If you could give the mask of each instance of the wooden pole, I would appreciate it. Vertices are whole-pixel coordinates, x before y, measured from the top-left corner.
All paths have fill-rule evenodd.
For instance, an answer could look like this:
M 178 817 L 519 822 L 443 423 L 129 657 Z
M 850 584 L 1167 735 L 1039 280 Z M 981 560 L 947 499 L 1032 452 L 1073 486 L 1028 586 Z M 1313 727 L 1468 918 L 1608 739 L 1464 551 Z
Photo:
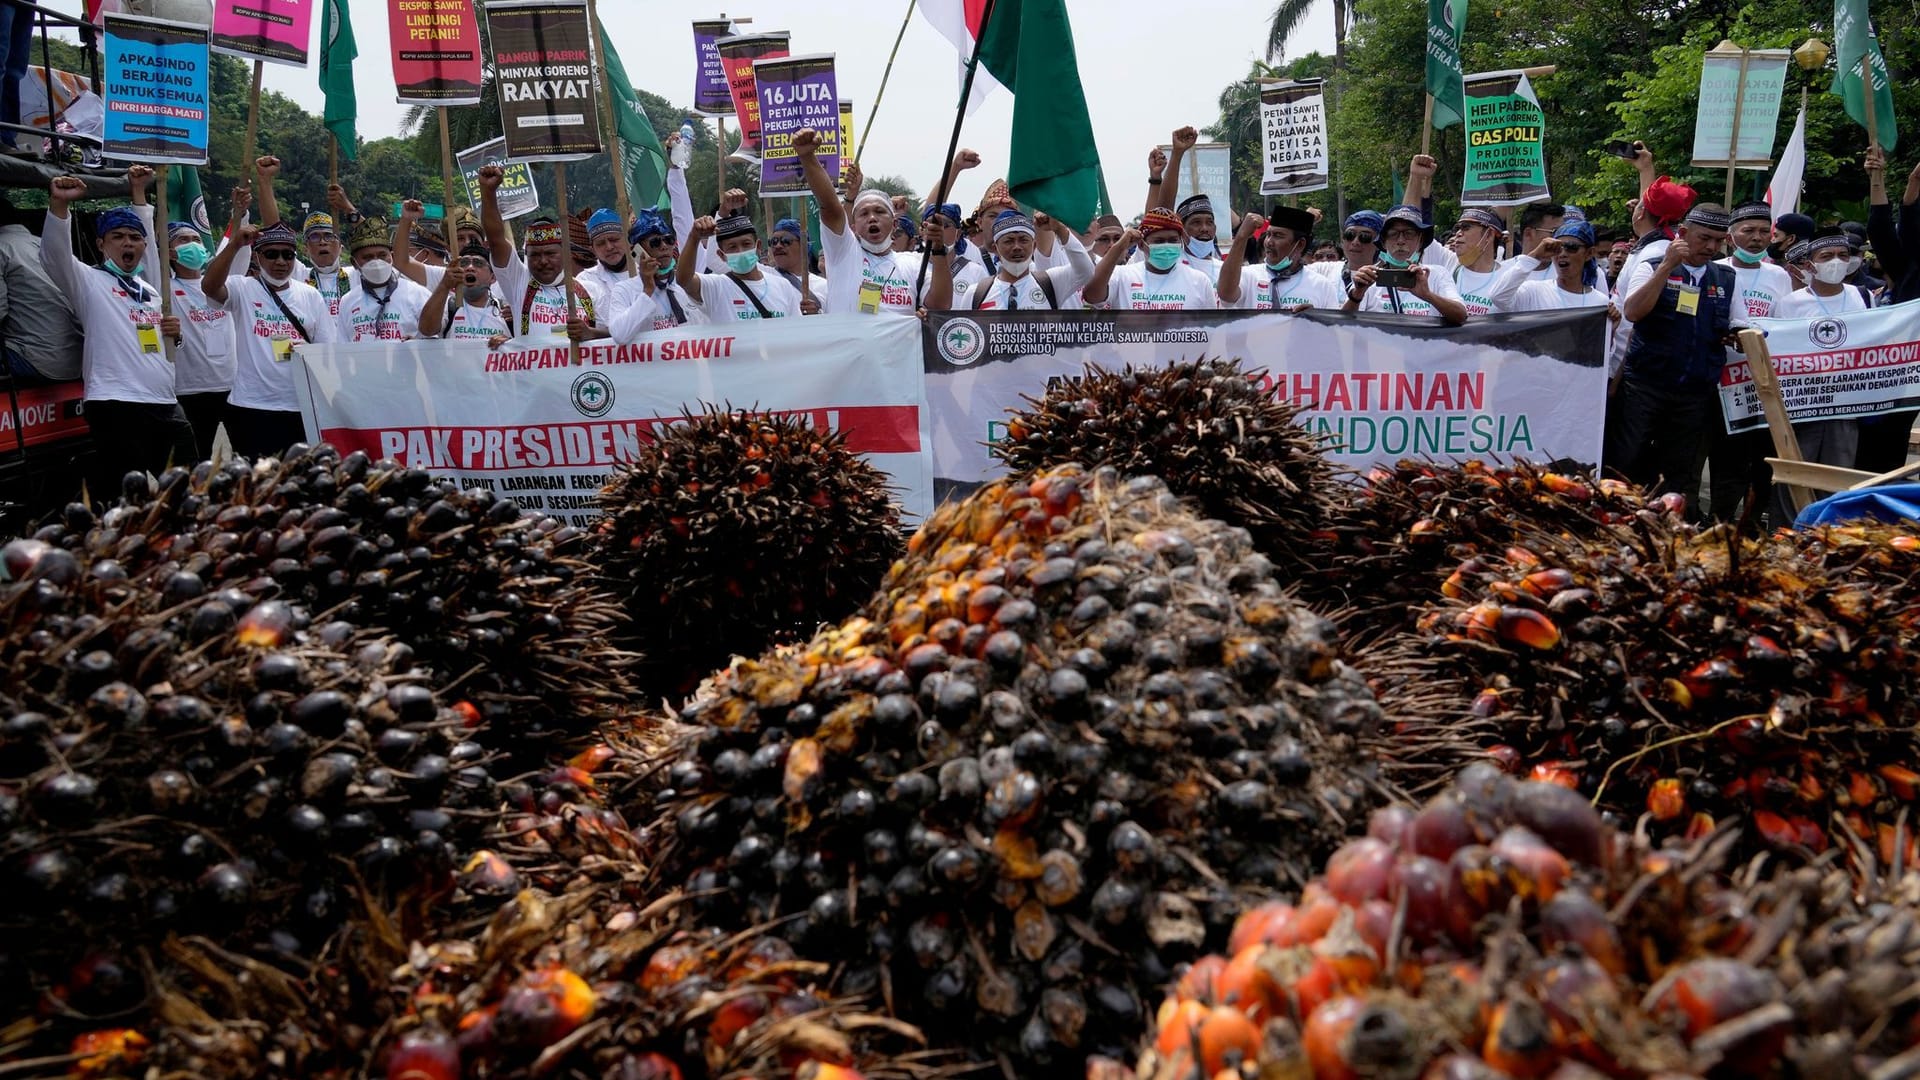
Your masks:
M 1750 62 L 1750 50 L 1742 47 L 1741 56 L 1732 121 L 1723 207 L 1731 208 L 1734 191 L 1736 170 L 1740 159 L 1738 141 L 1741 125 L 1741 117 L 1744 101 L 1745 82 Z
M 1795 462 L 1803 460 L 1789 416 L 1782 399 L 1776 374 L 1764 336 L 1759 330 L 1746 329 L 1738 332 L 1743 354 L 1749 366 L 1754 387 L 1766 415 L 1777 458 Z M 1806 487 L 1788 485 L 1789 496 L 1797 514 L 1814 500 Z
M 1861 61 L 1863 80 L 1863 103 L 1865 115 L 1865 125 L 1868 132 L 1870 149 L 1878 149 L 1875 95 L 1876 91 L 1871 54 L 1863 54 Z
M 715 116 L 717 149 L 716 190 L 715 204 L 716 208 L 723 202 L 727 188 L 726 184 L 727 148 L 726 144 L 724 116 Z
M 156 285 L 160 296 L 161 312 L 163 318 L 172 314 L 171 293 L 169 278 L 171 251 L 170 236 L 167 229 L 169 214 L 167 194 L 167 181 L 171 166 L 159 165 L 156 172 L 155 196 L 156 224 L 154 242 L 160 246 L 156 259 Z M 171 342 L 163 332 L 161 338 L 162 350 L 169 363 L 174 362 Z
M 339 181 L 338 156 L 339 148 L 337 139 L 329 131 L 329 185 L 337 185 Z
M 600 102 L 608 137 L 610 165 L 616 194 L 616 207 L 624 227 L 633 217 L 630 194 L 624 169 L 611 81 L 606 75 L 607 68 L 604 56 L 600 54 L 599 42 L 606 37 L 597 15 L 597 0 L 588 0 L 589 21 L 596 34 L 595 53 L 599 58 L 594 71 L 602 89 Z
M 451 210 L 454 204 L 454 174 L 447 106 L 436 107 L 439 130 L 443 187 L 443 213 L 442 222 L 443 238 L 456 257 L 451 262 L 457 266 L 459 246 L 452 228 Z
M 247 119 L 244 141 L 242 176 L 251 188 L 258 188 L 256 169 L 259 102 L 262 88 L 263 62 L 256 59 L 253 64 Z
M 882 98 L 887 87 L 894 62 L 908 25 L 911 21 L 917 0 L 909 0 L 905 16 L 889 57 L 865 127 L 861 130 L 859 144 L 853 150 L 851 159 L 857 163 L 873 127 Z M 843 145 L 840 147 L 843 158 L 848 152 L 849 148 Z
M 1434 96 L 1429 92 L 1425 97 L 1425 101 L 1421 140 L 1421 154 L 1427 156 L 1430 152 L 1434 106 Z
M 562 246 L 563 288 L 566 298 L 567 323 L 571 323 L 575 315 L 576 305 L 573 292 L 574 276 L 569 227 L 568 195 L 565 162 L 555 162 L 555 180 L 558 216 L 562 235 Z M 579 344 L 569 336 L 569 365 L 578 366 L 582 363 Z

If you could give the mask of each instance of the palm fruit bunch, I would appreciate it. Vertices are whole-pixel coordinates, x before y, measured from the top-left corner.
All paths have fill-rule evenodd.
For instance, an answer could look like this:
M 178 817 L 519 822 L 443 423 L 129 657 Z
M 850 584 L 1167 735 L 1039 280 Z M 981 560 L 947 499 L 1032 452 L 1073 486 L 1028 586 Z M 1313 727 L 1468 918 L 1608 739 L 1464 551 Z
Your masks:
M 1272 397 L 1264 372 L 1249 372 L 1236 360 L 1199 358 L 1160 367 L 1112 372 L 1090 364 L 1083 375 L 1058 380 L 1024 411 L 1012 410 L 1005 439 L 992 445 L 992 453 L 1017 476 L 1072 462 L 1088 467 L 1112 466 L 1124 474 L 1158 476 L 1175 494 L 1192 501 L 1201 514 L 1248 530 L 1261 553 L 1289 564 L 1305 557 L 1307 538 L 1343 496 L 1323 455 L 1324 443 L 1299 423 L 1296 407 Z
M 1243 530 L 1196 517 L 1156 479 L 1065 466 L 1027 478 L 997 482 L 934 514 L 863 612 L 796 648 L 732 666 L 681 717 L 690 726 L 660 799 L 671 825 L 667 880 L 682 881 L 713 926 L 750 928 L 776 919 L 802 955 L 846 965 L 845 992 L 874 993 L 933 1040 L 1029 1076 L 1075 1068 L 1089 1051 L 1124 1049 L 1145 1027 L 1144 1001 L 1178 961 L 1195 956 L 1249 902 L 1297 881 L 1382 795 L 1370 761 L 1380 710 L 1355 674 L 1334 656 L 1330 625 L 1290 600 Z
M 606 589 L 625 600 L 627 618 L 619 633 L 644 659 L 649 688 L 682 696 L 734 654 L 753 655 L 784 641 L 803 640 L 822 624 L 840 620 L 866 602 L 903 545 L 899 513 L 883 474 L 847 448 L 842 434 L 810 424 L 805 416 L 709 408 L 661 431 L 635 461 L 618 469 L 599 496 L 606 515 L 596 533 L 596 557 Z
M 1162 1003 L 1136 1073 L 1108 1060 L 1092 1064 L 1088 1077 L 1156 1080 L 1287 1077 L 1320 1079 L 1493 1080 L 1721 1077 L 1880 1078 L 1909 1075 L 1920 1058 L 1920 1006 L 1910 990 L 1920 972 L 1920 932 L 1912 908 L 1920 876 L 1862 879 L 1831 865 L 1782 870 L 1759 860 L 1730 880 L 1721 875 L 1735 836 L 1723 829 L 1684 848 L 1659 849 L 1607 827 L 1585 799 L 1556 784 L 1515 780 L 1484 763 L 1462 772 L 1457 786 L 1415 811 L 1399 806 L 1375 812 L 1366 836 L 1339 849 L 1294 903 L 1264 904 L 1235 925 L 1227 953 L 1202 958 L 1184 971 Z
M 557 893 L 527 888 L 469 928 L 411 939 L 369 917 L 337 949 L 332 961 L 296 985 L 209 953 L 195 966 L 203 987 L 232 982 L 219 1014 L 183 1005 L 170 1014 L 188 1021 L 138 1032 L 145 1064 L 161 1074 L 226 1079 L 266 1075 L 345 1075 L 423 1080 L 542 1075 L 658 1080 L 745 1077 L 856 1080 L 863 1076 L 924 1080 L 944 1075 L 943 1057 L 924 1051 L 918 1032 L 821 991 L 830 965 L 800 960 L 785 940 L 760 934 L 729 935 L 690 926 L 680 897 L 638 901 L 631 894 L 645 891 L 645 872 L 630 865 L 627 882 L 581 883 Z M 167 989 L 176 1003 L 185 1000 L 185 979 Z M 116 1028 L 90 1033 L 108 1046 Z
M 194 934 L 286 954 L 310 952 L 333 932 L 354 888 L 432 882 L 451 893 L 460 861 L 490 838 L 490 812 L 502 795 L 488 752 L 472 738 L 466 716 L 438 701 L 401 646 L 336 621 L 313 624 L 302 607 L 229 589 L 208 593 L 184 589 L 185 570 L 135 577 L 98 562 L 86 568 L 70 551 L 29 538 L 0 547 L 0 774 L 0 885 L 9 899 L 0 915 L 0 1009 L 26 1009 L 34 1000 L 60 1001 L 77 1015 L 133 1008 L 144 996 L 133 951 L 171 934 Z
M 1834 573 L 1802 555 L 1792 540 L 1747 540 L 1723 530 L 1697 535 L 1645 523 L 1602 539 L 1537 535 L 1499 555 L 1469 557 L 1447 581 L 1448 598 L 1420 617 L 1419 631 L 1375 652 L 1372 666 L 1395 713 L 1430 716 L 1478 734 L 1511 769 L 1575 787 L 1623 822 L 1648 814 L 1655 835 L 1703 835 L 1728 818 L 1745 820 L 1749 840 L 1781 849 L 1824 851 L 1835 819 L 1879 845 L 1883 861 L 1915 858 L 1910 836 L 1895 852 L 1895 825 L 1920 793 L 1919 683 L 1912 645 L 1916 609 L 1910 600 L 1865 578 Z
M 1337 610 L 1343 634 L 1365 644 L 1411 628 L 1413 607 L 1448 589 L 1447 579 L 1462 560 L 1477 554 L 1498 554 L 1527 535 L 1543 532 L 1559 535 L 1604 535 L 1649 516 L 1676 525 L 1685 506 L 1677 495 L 1650 499 L 1633 486 L 1611 478 L 1596 478 L 1572 464 L 1544 466 L 1521 462 L 1497 466 L 1473 459 L 1453 466 L 1404 459 L 1391 467 L 1373 467 L 1311 538 L 1312 559 L 1318 567 L 1338 566 L 1339 572 L 1304 575 L 1298 584 L 1304 598 L 1325 609 Z
M 485 488 L 462 490 L 455 482 L 355 452 L 342 456 L 330 446 L 294 445 L 283 459 L 237 460 L 168 471 L 155 482 L 142 472 L 127 475 L 120 505 L 100 514 L 79 503 L 34 535 L 69 552 L 95 575 L 149 576 L 164 582 L 178 603 L 196 602 L 195 616 L 204 628 L 233 624 L 258 600 L 274 599 L 393 638 L 432 676 L 434 687 L 451 687 L 501 748 L 536 750 L 586 729 L 630 700 L 629 657 L 604 642 L 621 614 L 617 603 L 587 584 L 586 535 L 554 519 L 527 513 Z M 225 603 L 219 596 L 231 588 L 247 594 L 246 602 Z

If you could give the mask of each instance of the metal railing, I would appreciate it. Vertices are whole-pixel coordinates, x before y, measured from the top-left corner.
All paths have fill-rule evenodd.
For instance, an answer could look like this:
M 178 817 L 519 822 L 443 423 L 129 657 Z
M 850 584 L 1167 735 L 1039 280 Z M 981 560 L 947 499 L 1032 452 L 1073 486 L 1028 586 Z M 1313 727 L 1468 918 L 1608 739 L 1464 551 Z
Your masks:
M 80 39 L 79 46 L 86 59 L 91 90 L 97 96 L 102 96 L 102 68 L 99 48 L 101 31 L 85 18 L 66 14 L 29 0 L 0 0 L 5 6 L 13 8 L 17 19 L 23 10 L 32 13 L 39 43 L 39 54 L 47 99 L 47 124 L 44 128 L 13 122 L 0 121 L 0 131 L 42 137 L 51 140 L 54 161 L 64 160 L 63 143 L 69 143 L 97 151 L 103 143 L 98 137 L 56 131 L 61 111 L 55 94 L 49 32 L 50 27 L 58 26 L 77 30 Z

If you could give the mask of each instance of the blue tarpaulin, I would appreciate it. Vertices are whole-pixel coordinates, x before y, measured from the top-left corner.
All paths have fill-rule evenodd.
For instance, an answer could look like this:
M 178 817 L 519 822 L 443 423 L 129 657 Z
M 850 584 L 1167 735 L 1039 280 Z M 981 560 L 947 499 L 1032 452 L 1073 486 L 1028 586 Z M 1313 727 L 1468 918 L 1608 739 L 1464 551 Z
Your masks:
M 1864 519 L 1883 522 L 1920 521 L 1920 483 L 1876 486 L 1854 491 L 1841 492 L 1810 505 L 1798 515 L 1795 525 L 1800 528 Z

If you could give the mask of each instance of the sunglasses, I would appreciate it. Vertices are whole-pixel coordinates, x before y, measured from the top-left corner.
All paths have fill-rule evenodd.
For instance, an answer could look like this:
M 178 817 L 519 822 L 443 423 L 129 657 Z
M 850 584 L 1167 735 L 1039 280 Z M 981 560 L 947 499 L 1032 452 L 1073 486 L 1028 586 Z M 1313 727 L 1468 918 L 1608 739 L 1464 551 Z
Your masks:
M 290 248 L 271 248 L 257 251 L 256 256 L 264 261 L 292 261 L 295 257 L 295 251 Z
M 1348 242 L 1358 242 L 1366 244 L 1378 243 L 1376 234 L 1355 230 L 1348 230 L 1343 233 L 1343 239 Z
M 767 239 L 767 245 L 770 247 L 781 247 L 790 246 L 797 242 L 790 236 L 781 235 Z
M 1562 241 L 1560 244 L 1560 250 L 1565 253 L 1570 254 L 1578 254 L 1586 252 L 1588 249 L 1586 245 Z
M 487 265 L 487 259 L 476 256 L 465 256 L 458 259 L 458 265 L 463 268 L 481 268 Z

